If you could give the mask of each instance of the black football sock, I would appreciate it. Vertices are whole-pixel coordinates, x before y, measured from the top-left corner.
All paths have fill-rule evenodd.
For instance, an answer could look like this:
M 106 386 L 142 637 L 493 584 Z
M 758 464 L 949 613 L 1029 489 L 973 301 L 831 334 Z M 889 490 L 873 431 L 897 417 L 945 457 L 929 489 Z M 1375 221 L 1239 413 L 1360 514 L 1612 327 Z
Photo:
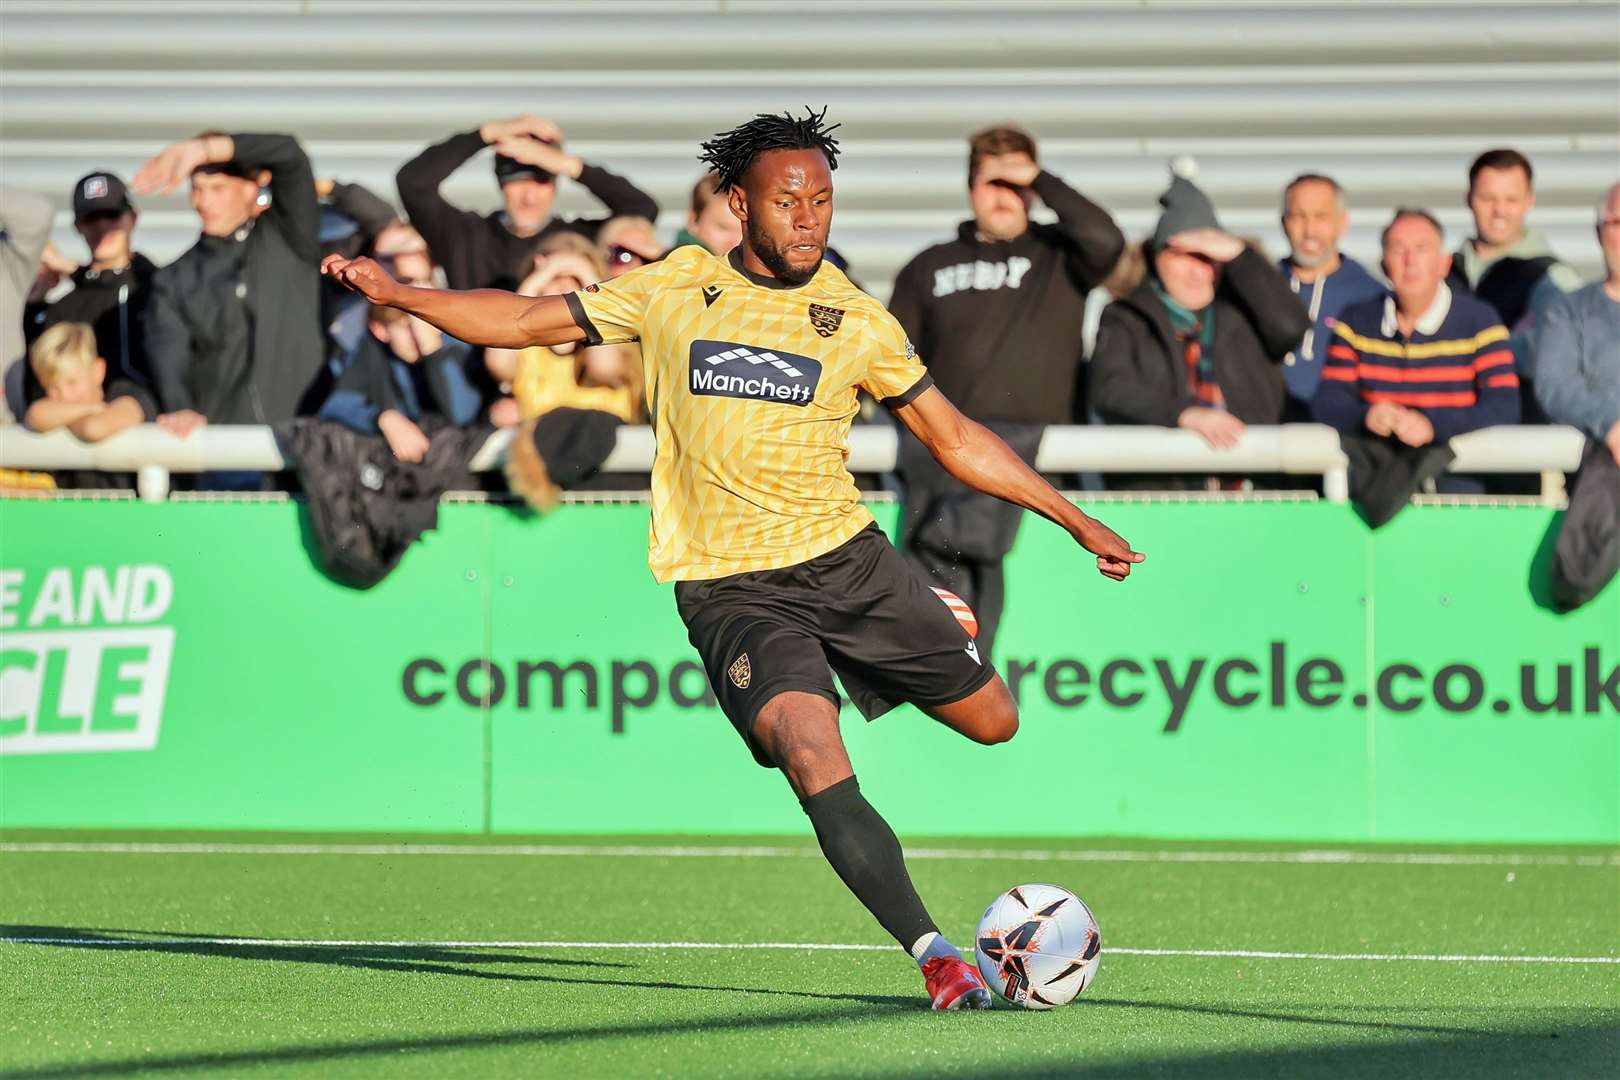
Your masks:
M 844 883 L 907 952 L 924 936 L 938 931 L 917 894 L 906 869 L 901 845 L 890 827 L 861 794 L 857 780 L 853 776 L 801 801 L 825 856 Z

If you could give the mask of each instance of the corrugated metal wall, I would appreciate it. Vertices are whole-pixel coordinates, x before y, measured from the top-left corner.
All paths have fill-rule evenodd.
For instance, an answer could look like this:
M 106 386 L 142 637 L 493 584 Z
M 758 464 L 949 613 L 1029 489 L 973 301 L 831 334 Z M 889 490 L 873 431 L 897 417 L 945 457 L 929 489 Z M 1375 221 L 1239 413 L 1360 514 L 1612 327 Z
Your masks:
M 835 239 L 879 297 L 901 264 L 964 217 L 964 135 L 989 122 L 1014 119 L 1038 134 L 1046 164 L 1114 211 L 1133 237 L 1150 230 L 1171 155 L 1192 153 L 1227 225 L 1285 251 L 1275 220 L 1279 187 L 1299 170 L 1325 171 L 1341 179 L 1352 198 L 1351 253 L 1376 262 L 1376 235 L 1394 204 L 1431 205 L 1458 239 L 1469 223 L 1462 202 L 1467 161 L 1488 145 L 1516 145 L 1535 159 L 1539 202 L 1532 221 L 1588 276 L 1599 268 L 1590 225 L 1600 190 L 1620 177 L 1620 3 L 1157 2 L 757 2 L 753 0 L 362 2 L 351 0 L 12 2 L 0 6 L 0 176 L 66 203 L 72 180 L 95 167 L 129 173 L 164 142 L 207 128 L 290 130 L 303 138 L 320 174 L 366 183 L 393 199 L 392 171 L 421 145 L 488 119 L 534 110 L 558 120 L 576 153 L 630 175 L 661 201 L 668 235 L 681 224 L 698 140 L 755 112 L 824 103 L 844 126 Z M 143 202 L 138 246 L 162 262 L 187 247 L 197 230 L 182 197 Z M 450 180 L 451 197 L 484 209 L 498 200 L 486 158 Z M 63 213 L 56 242 L 72 255 L 83 251 Z M 568 213 L 590 208 L 577 190 L 561 200 Z

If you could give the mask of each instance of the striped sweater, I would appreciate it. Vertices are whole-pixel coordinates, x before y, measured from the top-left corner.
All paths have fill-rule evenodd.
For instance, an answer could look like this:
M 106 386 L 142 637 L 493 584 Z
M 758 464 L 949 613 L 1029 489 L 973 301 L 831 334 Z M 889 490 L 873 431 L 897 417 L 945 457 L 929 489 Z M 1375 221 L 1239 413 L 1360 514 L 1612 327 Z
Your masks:
M 1416 409 L 1430 419 L 1437 442 L 1487 426 L 1517 423 L 1520 417 L 1520 399 L 1507 330 L 1491 308 L 1474 297 L 1455 293 L 1442 284 L 1431 307 L 1417 320 L 1410 338 L 1400 335 L 1393 296 L 1351 305 L 1341 313 L 1323 366 L 1322 382 L 1311 404 L 1314 417 L 1346 433 L 1362 432 L 1369 406 L 1386 401 Z

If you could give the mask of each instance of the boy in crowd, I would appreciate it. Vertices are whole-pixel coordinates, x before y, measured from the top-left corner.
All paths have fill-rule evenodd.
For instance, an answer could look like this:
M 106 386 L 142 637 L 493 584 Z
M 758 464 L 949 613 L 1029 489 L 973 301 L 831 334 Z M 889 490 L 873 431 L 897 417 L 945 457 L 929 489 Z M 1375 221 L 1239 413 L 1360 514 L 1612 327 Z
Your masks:
M 41 433 L 64 428 L 84 442 L 98 442 L 136 425 L 157 419 L 156 400 L 144 385 L 123 375 L 107 380 L 107 361 L 97 353 L 95 328 L 83 322 L 59 322 L 46 329 L 35 341 L 27 355 L 31 370 L 44 389 L 44 396 L 30 404 L 23 418 L 26 426 Z M 133 476 L 92 470 L 57 470 L 53 472 L 56 487 L 63 489 L 132 489 Z
M 157 411 L 150 391 L 133 380 L 121 377 L 106 382 L 107 363 L 97 352 L 95 332 L 89 324 L 78 322 L 60 322 L 48 328 L 37 338 L 28 355 L 31 368 L 45 390 L 45 396 L 28 407 L 25 417 L 26 426 L 40 433 L 65 427 L 83 441 L 101 441 L 136 424 L 155 420 Z

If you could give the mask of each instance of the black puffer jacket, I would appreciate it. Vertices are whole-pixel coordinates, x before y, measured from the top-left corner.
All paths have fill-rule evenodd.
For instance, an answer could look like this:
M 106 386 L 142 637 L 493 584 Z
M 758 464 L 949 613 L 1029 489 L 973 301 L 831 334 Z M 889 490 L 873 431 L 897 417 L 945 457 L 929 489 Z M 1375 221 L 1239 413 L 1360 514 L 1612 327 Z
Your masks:
M 1248 248 L 1226 265 L 1214 303 L 1213 366 L 1229 412 L 1248 424 L 1276 424 L 1283 421 L 1287 394 L 1280 364 L 1312 325 L 1309 314 L 1278 271 L 1262 255 Z M 1174 426 L 1183 409 L 1200 404 L 1188 391 L 1186 364 L 1165 308 L 1146 280 L 1134 292 L 1110 304 L 1103 313 L 1089 368 L 1090 405 L 1109 423 Z
M 358 588 L 368 588 L 382 580 L 400 561 L 408 547 L 424 532 L 435 528 L 439 498 L 453 486 L 471 486 L 467 466 L 491 433 L 490 427 L 456 428 L 430 416 L 422 424 L 431 446 L 422 463 L 398 461 L 382 437 L 358 433 L 341 424 L 304 418 L 278 429 L 277 438 L 284 452 L 293 459 L 308 505 L 322 569 L 337 581 Z
M 296 140 L 286 135 L 235 134 L 235 161 L 244 168 L 271 170 L 271 207 L 227 237 L 204 236 L 175 262 L 157 272 L 147 318 L 147 349 L 163 410 L 195 409 L 214 423 L 259 424 L 286 421 L 317 402 L 310 388 L 323 368 L 324 351 L 319 298 L 318 209 L 310 163 Z

